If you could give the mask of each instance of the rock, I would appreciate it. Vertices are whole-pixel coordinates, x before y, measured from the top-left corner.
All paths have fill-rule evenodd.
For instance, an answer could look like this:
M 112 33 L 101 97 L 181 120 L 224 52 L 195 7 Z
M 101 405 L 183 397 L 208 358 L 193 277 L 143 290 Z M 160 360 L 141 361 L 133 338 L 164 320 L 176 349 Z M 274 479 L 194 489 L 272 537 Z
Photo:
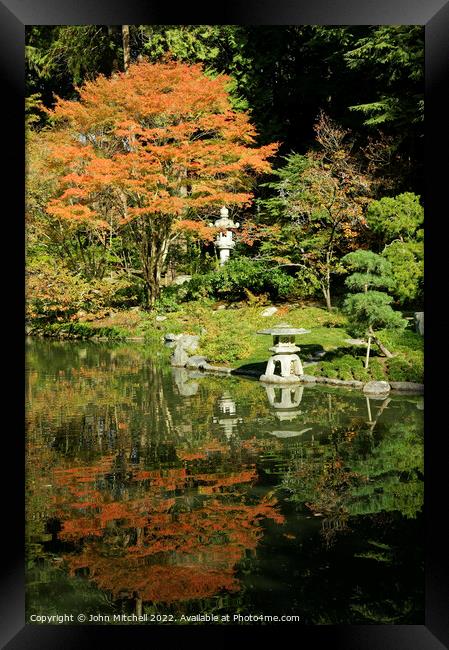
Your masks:
M 390 383 L 383 381 L 370 381 L 365 383 L 363 387 L 363 392 L 368 395 L 382 395 L 388 393 L 390 390 Z
M 177 367 L 185 367 L 189 359 L 189 352 L 194 352 L 199 344 L 199 336 L 195 335 L 186 335 L 182 334 L 177 338 L 173 354 L 170 360 L 171 365 Z M 174 339 L 168 339 L 169 341 Z
M 219 305 L 216 309 L 216 311 L 221 310 L 227 309 L 226 308 L 226 306 L 224 305 Z
M 422 336 L 424 336 L 424 312 L 415 312 L 414 316 L 415 318 L 415 323 L 416 331 Z
M 176 341 L 183 335 L 179 334 L 167 333 L 164 336 L 164 340 L 167 342 L 171 342 Z
M 174 349 L 173 355 L 171 356 L 170 361 L 171 365 L 177 367 L 185 367 L 189 359 L 188 353 L 180 346 L 176 346 Z
M 198 355 L 196 355 L 189 357 L 189 358 L 186 365 L 187 368 L 197 369 L 202 368 L 206 365 L 208 365 L 208 363 L 206 357 Z
M 348 338 L 350 339 L 345 339 L 345 342 L 348 343 L 352 345 L 367 346 L 367 342 L 365 340 L 359 339 L 354 339 Z
M 304 374 L 300 376 L 300 378 L 301 382 L 308 383 L 316 383 L 316 377 L 311 375 Z
M 187 351 L 194 352 L 198 348 L 199 344 L 199 335 L 188 335 L 184 334 L 177 340 L 177 345 L 181 347 Z
M 274 315 L 278 310 L 276 307 L 272 306 L 265 309 L 261 312 L 261 316 L 264 317 L 268 317 Z
M 232 368 L 227 367 L 215 366 L 211 365 L 207 362 L 203 367 L 205 370 L 216 373 L 229 374 L 232 372 Z
M 177 285 L 181 285 L 191 280 L 192 276 L 190 275 L 179 275 L 174 279 L 173 284 Z
M 424 392 L 424 384 L 412 382 L 389 382 L 392 389 L 401 391 L 420 392 Z
M 348 382 L 345 380 L 343 380 L 335 378 L 327 378 L 327 382 L 325 383 L 332 385 L 348 385 Z
M 158 315 L 158 317 L 157 315 L 155 319 L 156 321 L 157 322 L 162 322 L 166 320 L 167 318 L 167 317 L 162 315 Z
M 268 375 L 264 374 L 259 377 L 260 381 L 268 383 L 285 384 L 296 384 L 300 383 L 304 375 L 298 376 L 294 375 L 290 375 L 285 377 L 278 375 Z

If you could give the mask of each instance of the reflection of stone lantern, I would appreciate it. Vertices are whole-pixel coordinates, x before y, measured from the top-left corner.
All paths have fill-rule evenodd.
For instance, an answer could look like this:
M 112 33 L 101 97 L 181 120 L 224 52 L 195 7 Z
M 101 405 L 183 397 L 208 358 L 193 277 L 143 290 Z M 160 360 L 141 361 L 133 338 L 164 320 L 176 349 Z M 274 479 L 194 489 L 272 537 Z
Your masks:
M 213 422 L 219 424 L 228 439 L 231 438 L 238 423 L 243 422 L 242 418 L 236 417 L 236 404 L 228 392 L 224 392 L 222 396 L 218 401 L 218 409 L 222 415 L 213 418 Z
M 302 399 L 304 388 L 303 386 L 287 387 L 282 387 L 278 388 L 268 384 L 265 388 L 270 405 L 276 410 L 276 416 L 281 420 L 285 419 L 290 420 L 294 419 L 301 412 L 298 407 Z M 278 397 L 280 390 L 280 400 Z
M 269 348 L 274 354 L 268 361 L 266 369 L 264 374 L 259 377 L 261 381 L 277 383 L 292 383 L 297 382 L 300 376 L 304 374 L 302 364 L 297 352 L 301 349 L 295 345 L 295 335 L 307 333 L 310 331 L 302 328 L 294 328 L 285 323 L 281 323 L 271 329 L 258 331 L 257 334 L 267 334 L 273 336 L 273 346 Z M 280 375 L 275 374 L 277 365 L 280 367 Z
M 304 386 L 288 387 L 275 387 L 271 385 L 265 386 L 269 403 L 275 410 L 275 416 L 280 422 L 291 421 L 298 417 L 301 413 L 298 407 L 302 399 L 304 390 Z M 293 430 L 287 429 L 271 431 L 270 434 L 280 438 L 286 438 L 298 436 L 310 430 L 311 427 L 301 430 Z
M 229 212 L 228 210 L 224 205 L 220 211 L 220 218 L 214 222 L 215 227 L 220 229 L 215 242 L 215 246 L 219 250 L 220 264 L 222 267 L 229 258 L 231 250 L 234 248 L 235 244 L 233 237 L 232 228 L 237 228 L 241 225 L 238 223 L 234 223 L 233 220 L 228 218 Z

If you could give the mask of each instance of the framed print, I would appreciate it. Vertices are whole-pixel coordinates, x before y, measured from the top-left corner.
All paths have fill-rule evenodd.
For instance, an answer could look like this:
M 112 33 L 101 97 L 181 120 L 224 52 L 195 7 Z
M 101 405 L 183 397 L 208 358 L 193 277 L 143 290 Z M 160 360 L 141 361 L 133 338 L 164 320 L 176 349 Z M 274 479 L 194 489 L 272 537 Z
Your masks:
M 202 9 L 138 3 L 0 0 L 0 56 L 6 115 L 4 243 L 13 254 L 5 266 L 4 318 L 15 361 L 7 366 L 7 406 L 16 416 L 4 436 L 6 466 L 1 640 L 3 648 L 79 648 L 107 641 L 200 644 L 275 640 L 293 632 L 299 643 L 320 643 L 347 650 L 440 650 L 449 644 L 443 490 L 444 354 L 445 309 L 444 226 L 446 172 L 449 3 L 437 0 L 423 4 L 400 1 L 236 3 Z M 424 376 L 430 389 L 424 418 Z

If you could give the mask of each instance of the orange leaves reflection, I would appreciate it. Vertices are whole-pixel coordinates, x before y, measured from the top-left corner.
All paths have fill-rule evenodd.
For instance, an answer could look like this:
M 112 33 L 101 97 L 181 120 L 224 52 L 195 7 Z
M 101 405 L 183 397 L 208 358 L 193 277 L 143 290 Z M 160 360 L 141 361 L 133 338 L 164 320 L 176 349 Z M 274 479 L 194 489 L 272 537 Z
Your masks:
M 61 521 L 60 540 L 75 543 L 80 552 L 64 554 L 70 572 L 88 575 L 100 588 L 110 591 L 114 597 L 137 597 L 145 601 L 170 603 L 208 597 L 223 591 L 234 592 L 240 589 L 237 573 L 238 563 L 248 555 L 254 554 L 263 533 L 262 521 L 268 518 L 280 524 L 285 520 L 277 509 L 277 500 L 270 495 L 261 497 L 252 490 L 259 477 L 254 466 L 234 455 L 231 462 L 229 450 L 223 451 L 221 442 L 209 441 L 196 450 L 178 452 L 183 467 L 151 469 L 130 465 L 122 458 L 119 464 L 114 456 L 105 456 L 95 465 L 54 469 L 54 484 L 58 486 L 54 506 Z

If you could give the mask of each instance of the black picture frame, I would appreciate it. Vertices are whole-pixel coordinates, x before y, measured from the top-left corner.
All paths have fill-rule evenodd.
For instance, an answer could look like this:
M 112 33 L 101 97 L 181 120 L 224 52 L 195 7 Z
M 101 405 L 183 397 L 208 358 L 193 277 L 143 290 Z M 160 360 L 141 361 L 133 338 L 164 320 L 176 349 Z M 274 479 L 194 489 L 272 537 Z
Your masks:
M 13 260 L 4 272 L 7 280 L 3 287 L 3 299 L 8 308 L 8 321 L 17 322 L 17 327 L 8 327 L 7 346 L 13 350 L 14 361 L 8 369 L 16 380 L 9 383 L 5 410 L 15 412 L 14 425 L 4 429 L 4 462 L 10 473 L 4 488 L 3 521 L 8 523 L 2 534 L 6 547 L 3 557 L 0 591 L 0 642 L 7 650 L 42 648 L 83 648 L 106 642 L 107 637 L 130 647 L 143 640 L 156 648 L 161 642 L 171 647 L 209 644 L 212 635 L 214 644 L 226 646 L 237 638 L 242 643 L 252 642 L 255 634 L 266 643 L 278 642 L 281 635 L 294 632 L 298 647 L 309 647 L 311 643 L 347 650 L 440 650 L 449 645 L 449 619 L 447 591 L 447 542 L 444 532 L 444 491 L 447 468 L 444 453 L 444 420 L 437 415 L 445 401 L 445 386 L 432 377 L 440 362 L 437 358 L 444 350 L 447 317 L 435 314 L 434 302 L 440 298 L 436 284 L 445 266 L 438 270 L 438 259 L 444 260 L 444 248 L 437 254 L 438 245 L 444 246 L 447 240 L 443 234 L 447 179 L 448 131 L 445 127 L 449 105 L 444 92 L 449 80 L 449 2 L 442 0 L 335 0 L 296 1 L 286 0 L 233 0 L 205 8 L 186 3 L 176 9 L 171 3 L 109 0 L 0 0 L 0 65 L 5 116 L 3 122 L 4 184 L 3 199 L 9 198 L 9 209 L 4 208 L 4 249 L 12 250 Z M 161 627 L 53 626 L 26 625 L 24 602 L 25 569 L 23 544 L 24 534 L 24 473 L 23 402 L 24 357 L 23 350 L 24 262 L 24 232 L 23 228 L 24 198 L 24 31 L 26 25 L 55 24 L 123 24 L 137 24 L 329 24 L 420 24 L 425 26 L 426 50 L 426 206 L 426 374 L 427 398 L 425 463 L 426 567 L 426 625 L 306 626 L 256 628 L 252 626 L 211 628 L 199 626 L 176 628 Z M 438 343 L 438 330 L 444 335 Z

